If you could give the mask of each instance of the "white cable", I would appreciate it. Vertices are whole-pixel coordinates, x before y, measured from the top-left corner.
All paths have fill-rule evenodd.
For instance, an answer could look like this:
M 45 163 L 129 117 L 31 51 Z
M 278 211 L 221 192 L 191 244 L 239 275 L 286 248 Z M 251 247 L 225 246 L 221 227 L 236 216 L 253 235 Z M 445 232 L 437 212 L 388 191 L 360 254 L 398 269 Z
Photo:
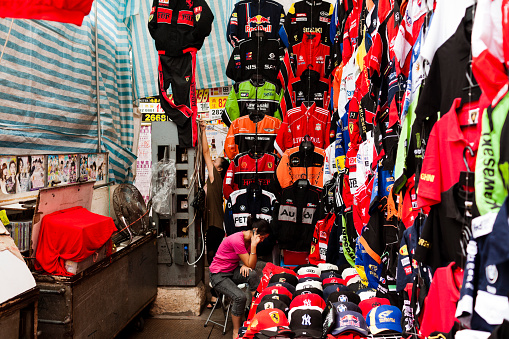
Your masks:
M 10 36 L 11 31 L 13 24 L 13 22 L 14 18 L 13 20 L 12 18 L 11 23 L 6 39 L 6 40 L 1 53 L 0 58 L 0 64 L 1 62 L 2 61 L 5 49 Z
M 201 222 L 200 225 L 201 234 L 202 238 L 202 250 L 200 255 L 197 260 L 190 264 L 188 259 L 186 259 L 187 263 L 189 266 L 194 265 L 201 259 L 204 253 L 205 245 L 205 243 L 203 231 L 203 222 Z M 194 218 L 193 221 L 189 226 L 193 223 L 194 223 Z M 196 211 L 195 213 L 195 218 L 196 216 Z

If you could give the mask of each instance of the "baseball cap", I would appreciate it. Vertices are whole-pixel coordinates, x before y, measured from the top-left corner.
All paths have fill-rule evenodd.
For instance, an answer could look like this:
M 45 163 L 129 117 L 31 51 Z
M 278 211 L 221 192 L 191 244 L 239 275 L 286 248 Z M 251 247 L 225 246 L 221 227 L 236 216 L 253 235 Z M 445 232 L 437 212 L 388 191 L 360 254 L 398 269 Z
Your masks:
M 290 284 L 286 282 L 272 282 L 268 284 L 267 287 L 280 286 L 285 287 L 289 292 L 293 294 L 295 291 L 295 286 Z
M 256 309 L 256 313 L 258 313 L 264 310 L 269 309 L 278 309 L 282 311 L 287 315 L 289 310 L 289 306 L 280 300 L 274 299 L 270 299 L 259 303 Z
M 347 302 L 345 301 L 352 302 L 358 305 L 360 302 L 360 298 L 358 295 L 351 291 L 341 291 L 339 292 L 338 301 L 343 302 Z
M 334 284 L 338 284 L 345 285 L 346 287 L 346 282 L 342 278 L 336 277 L 329 277 L 331 278 L 327 278 L 322 281 L 322 284 L 325 289 L 326 285 Z
M 305 289 L 297 290 L 293 296 L 294 298 L 299 295 L 308 294 L 316 294 L 320 296 L 323 300 L 323 293 L 321 289 L 315 288 L 303 288 Z
M 251 337 L 255 334 L 260 333 L 269 337 L 271 336 L 275 336 L 279 334 L 293 334 L 289 327 L 289 323 L 287 318 L 283 311 L 276 309 L 267 309 L 261 311 L 254 316 L 249 325 L 247 331 L 246 329 L 245 337 Z
M 305 274 L 307 275 L 299 276 L 298 279 L 298 283 L 309 281 L 316 281 L 321 283 L 322 282 L 322 278 L 321 280 L 320 276 L 313 274 Z
M 361 300 L 361 301 L 372 298 L 376 297 L 377 291 L 376 289 L 370 288 L 364 288 L 357 291 L 356 292 L 359 296 Z
M 295 334 L 295 336 L 305 336 L 313 338 L 321 338 L 322 334 L 322 313 L 319 309 L 301 308 L 292 310 L 289 316 L 290 328 Z
M 352 331 L 357 332 L 366 336 L 368 333 L 368 328 L 365 321 L 364 317 L 360 313 L 352 311 L 343 311 L 345 312 L 340 312 L 336 314 L 336 320 L 335 327 L 332 332 L 332 335 L 335 336 L 343 333 L 347 331 Z
M 269 294 L 262 297 L 259 302 L 260 303 L 267 301 L 274 300 L 279 300 L 286 304 L 286 305 L 290 305 L 292 299 L 287 296 L 288 295 L 282 294 Z
M 354 276 L 349 276 L 345 279 L 347 286 L 361 282 L 361 279 L 359 275 L 352 275 Z
M 359 303 L 359 307 L 360 307 L 365 318 L 367 318 L 369 312 L 374 308 L 383 305 L 390 305 L 390 303 L 388 299 L 375 297 L 376 298 L 372 298 L 364 300 Z
M 291 298 L 293 297 L 293 295 L 286 287 L 282 286 L 274 286 L 270 287 L 267 287 L 261 291 L 261 292 L 257 299 L 261 299 L 264 296 L 268 294 L 284 294 Z
M 297 285 L 298 280 L 296 276 L 289 273 L 281 273 L 273 275 L 270 279 L 269 282 L 269 283 L 278 282 L 285 282 L 295 286 Z
M 320 277 L 324 280 L 328 278 L 341 278 L 341 274 L 337 271 L 331 270 L 324 271 L 322 270 Z
M 355 268 L 351 267 L 344 269 L 341 275 L 344 280 L 348 280 L 346 278 L 350 276 L 357 275 L 358 275 L 357 270 Z
M 338 270 L 338 266 L 330 263 L 318 263 L 318 267 L 322 272 L 327 271 L 336 271 Z
M 361 310 L 359 306 L 354 303 L 350 302 L 335 302 L 331 304 L 333 305 L 333 306 L 337 312 L 337 313 L 347 311 L 353 311 L 359 313 L 361 313 Z
M 358 292 L 360 290 L 365 289 L 365 285 L 363 285 L 361 281 L 357 281 L 359 282 L 352 283 L 348 285 L 347 285 L 350 290 L 354 292 Z
M 370 332 L 375 335 L 385 331 L 394 331 L 400 333 L 402 332 L 401 321 L 402 314 L 400 310 L 395 306 L 389 305 L 384 305 L 373 308 L 369 313 L 367 319 Z
M 315 274 L 320 277 L 321 271 L 318 267 L 311 265 L 310 266 L 306 266 L 300 267 L 297 271 L 297 275 L 300 276 L 308 274 Z
M 347 291 L 349 291 L 348 287 L 345 286 L 340 284 L 329 284 L 328 286 L 323 289 L 323 294 L 324 300 L 327 300 L 330 294 L 334 292 Z
M 299 283 L 298 283 L 295 289 L 297 291 L 307 288 L 316 288 L 320 290 L 323 290 L 322 283 L 319 281 L 307 281 Z
M 297 307 L 303 306 L 310 307 L 315 306 L 321 308 L 322 310 L 326 308 L 326 304 L 322 297 L 316 294 L 303 294 L 298 296 L 297 296 L 291 301 L 290 306 L 290 310 Z

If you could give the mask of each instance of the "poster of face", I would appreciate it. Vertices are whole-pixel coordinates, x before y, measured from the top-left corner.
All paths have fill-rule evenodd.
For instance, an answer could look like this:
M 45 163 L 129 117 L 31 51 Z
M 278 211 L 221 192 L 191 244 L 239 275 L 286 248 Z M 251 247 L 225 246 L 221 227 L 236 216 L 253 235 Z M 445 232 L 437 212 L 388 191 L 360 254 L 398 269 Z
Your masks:
M 88 157 L 88 176 L 90 180 L 96 180 L 97 178 L 97 155 L 95 154 L 89 154 Z
M 75 155 L 70 155 L 68 156 L 69 164 L 69 183 L 73 183 L 77 182 L 78 174 L 77 170 L 78 166 L 77 161 L 77 155 L 73 154 Z
M 88 154 L 81 154 L 79 157 L 79 177 L 81 181 L 87 181 L 89 177 L 88 174 Z
M 59 173 L 59 156 L 57 155 L 49 155 L 48 158 L 48 186 L 51 187 L 56 185 L 56 183 L 60 181 L 59 178 L 60 174 Z
M 59 170 L 59 180 L 63 183 L 68 183 L 69 181 L 69 168 L 70 170 L 69 156 L 67 155 L 59 155 L 58 158 L 58 162 L 59 162 L 58 166 Z
M 17 176 L 17 180 L 18 184 L 17 188 L 17 192 L 20 193 L 28 192 L 30 189 L 30 180 L 31 172 L 30 172 L 32 164 L 31 160 L 31 156 L 22 156 L 17 158 L 18 171 Z
M 105 182 L 106 180 L 106 172 L 107 168 L 106 167 L 107 165 L 105 161 L 105 154 L 97 154 L 96 157 L 96 163 L 97 167 L 96 180 L 98 182 Z
M 0 158 L 0 168 L 1 170 L 0 185 L 2 192 L 8 194 L 12 194 L 16 193 L 17 179 L 16 180 L 17 172 L 17 160 L 15 156 L 8 156 Z
M 45 156 L 31 156 L 32 162 L 31 169 L 31 173 L 30 180 L 31 190 L 37 190 L 45 187 Z

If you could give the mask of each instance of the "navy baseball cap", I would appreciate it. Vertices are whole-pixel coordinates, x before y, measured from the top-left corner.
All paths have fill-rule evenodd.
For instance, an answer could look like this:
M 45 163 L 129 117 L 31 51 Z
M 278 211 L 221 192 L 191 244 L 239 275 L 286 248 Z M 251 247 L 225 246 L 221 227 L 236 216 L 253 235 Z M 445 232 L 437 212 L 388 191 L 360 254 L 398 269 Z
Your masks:
M 364 317 L 360 313 L 352 311 L 343 311 L 345 312 L 340 312 L 336 314 L 336 320 L 335 327 L 331 333 L 334 337 L 348 331 L 353 331 L 361 334 L 367 337 L 368 333 L 368 328 L 365 321 Z
M 327 300 L 330 295 L 335 292 L 345 291 L 349 291 L 349 288 L 343 285 L 339 284 L 334 284 L 330 285 L 330 284 L 324 288 L 323 291 L 323 296 L 324 300 Z
M 402 334 L 401 320 L 402 316 L 402 312 L 396 306 L 388 305 L 383 305 L 372 309 L 368 314 L 367 319 L 368 324 L 370 332 L 375 335 L 387 331 L 394 331 Z
M 351 291 L 340 291 L 339 294 L 338 301 L 343 302 L 347 302 L 345 301 L 352 302 L 358 305 L 360 302 L 361 301 L 359 296 L 355 293 Z
M 331 304 L 333 305 L 333 306 L 337 312 L 338 313 L 348 311 L 353 311 L 359 313 L 361 313 L 362 312 L 359 306 L 354 303 L 350 302 L 335 302 Z

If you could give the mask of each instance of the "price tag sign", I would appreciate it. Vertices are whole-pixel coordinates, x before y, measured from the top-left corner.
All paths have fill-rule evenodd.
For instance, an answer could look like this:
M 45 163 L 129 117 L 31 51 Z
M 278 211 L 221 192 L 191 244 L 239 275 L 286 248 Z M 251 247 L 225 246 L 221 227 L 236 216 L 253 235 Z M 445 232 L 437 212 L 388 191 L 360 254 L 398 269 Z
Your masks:
M 216 97 L 210 97 L 209 100 L 210 109 L 214 110 L 215 109 L 223 109 L 225 106 L 227 100 L 227 96 L 220 96 Z

